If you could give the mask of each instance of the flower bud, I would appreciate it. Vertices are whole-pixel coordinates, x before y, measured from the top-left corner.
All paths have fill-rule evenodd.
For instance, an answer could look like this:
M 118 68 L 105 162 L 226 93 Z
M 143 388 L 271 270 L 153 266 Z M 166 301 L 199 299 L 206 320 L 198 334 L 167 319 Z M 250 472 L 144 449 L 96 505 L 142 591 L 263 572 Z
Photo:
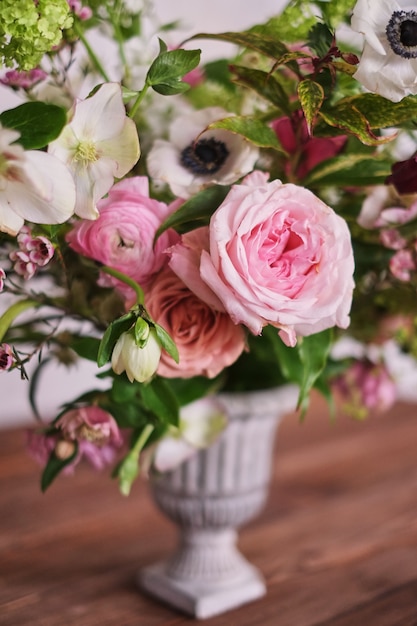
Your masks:
M 69 460 L 67 459 L 71 458 L 75 451 L 75 443 L 71 441 L 63 440 L 59 440 L 56 445 L 54 451 L 57 458 L 62 461 Z
M 123 333 L 119 338 L 114 348 L 111 361 L 112 368 L 116 374 L 120 374 L 125 371 L 131 383 L 135 380 L 141 383 L 150 379 L 156 371 L 161 357 L 161 347 L 156 335 L 155 329 L 151 328 L 146 343 L 140 347 L 136 342 L 134 335 L 130 332 Z

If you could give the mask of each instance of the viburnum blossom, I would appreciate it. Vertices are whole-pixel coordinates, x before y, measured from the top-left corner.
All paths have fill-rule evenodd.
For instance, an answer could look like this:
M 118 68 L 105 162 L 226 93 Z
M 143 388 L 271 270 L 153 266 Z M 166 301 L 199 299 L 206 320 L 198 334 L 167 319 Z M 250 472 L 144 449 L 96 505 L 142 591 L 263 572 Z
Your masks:
M 26 151 L 16 142 L 20 135 L 17 131 L 5 128 L 0 125 L 0 230 L 11 235 L 16 235 L 23 225 L 25 220 L 36 223 L 45 224 L 56 224 L 65 222 L 73 215 L 75 204 L 75 185 L 72 177 L 66 166 L 53 156 L 42 151 L 36 150 L 30 150 Z
M 76 201 L 75 212 L 78 216 L 88 219 L 96 219 L 98 215 L 97 202 L 110 190 L 115 178 L 120 178 L 126 175 L 136 163 L 140 154 L 138 135 L 135 123 L 127 117 L 123 103 L 121 87 L 116 83 L 103 84 L 94 95 L 82 101 L 76 102 L 69 116 L 69 121 L 57 139 L 49 144 L 48 152 L 66 164 L 73 174 L 76 186 Z
M 186 199 L 207 186 L 217 184 L 228 185 L 252 171 L 259 155 L 259 150 L 241 136 L 222 129 L 206 130 L 212 122 L 233 115 L 220 107 L 209 107 L 209 108 L 188 112 L 173 121 L 169 130 L 169 140 L 156 139 L 148 155 L 147 164 L 150 175 L 155 179 L 167 183 L 176 196 Z
M 365 36 L 365 42 L 359 65 L 354 77 L 365 87 L 370 91 L 381 95 L 394 102 L 398 102 L 404 97 L 411 94 L 417 94 L 417 13 L 415 3 L 410 0 L 358 0 L 353 11 L 352 22 L 352 28 Z
M 157 230 L 178 204 L 177 202 L 170 206 L 149 197 L 149 183 L 147 177 L 131 177 L 117 183 L 111 188 L 107 197 L 98 202 L 97 206 L 99 213 L 97 220 L 82 220 L 75 223 L 73 229 L 67 234 L 67 240 L 73 250 L 122 272 L 143 286 L 163 267 L 167 260 L 164 250 L 175 243 L 179 237 L 175 231 L 168 229 L 154 242 Z M 131 290 L 124 283 L 110 276 L 102 275 L 99 283 L 105 286 L 116 286 L 128 296 Z
M 345 329 L 348 325 L 352 298 L 354 262 L 350 234 L 345 221 L 307 189 L 290 184 L 283 184 L 278 180 L 267 182 L 268 174 L 254 172 L 240 185 L 234 185 L 210 220 L 210 251 L 203 250 L 199 267 L 201 277 L 218 297 L 235 323 L 246 325 L 253 334 L 260 334 L 264 325 L 270 324 L 280 329 L 279 334 L 285 343 L 292 346 L 296 345 L 296 335 L 306 336 L 336 325 Z

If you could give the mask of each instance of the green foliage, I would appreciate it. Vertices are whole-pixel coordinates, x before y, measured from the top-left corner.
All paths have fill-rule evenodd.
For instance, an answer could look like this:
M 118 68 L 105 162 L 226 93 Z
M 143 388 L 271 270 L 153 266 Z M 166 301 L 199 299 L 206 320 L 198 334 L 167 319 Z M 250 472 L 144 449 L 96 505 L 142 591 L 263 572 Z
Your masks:
M 253 89 L 256 93 L 270 102 L 278 109 L 277 114 L 280 110 L 285 115 L 291 115 L 291 108 L 288 95 L 284 88 L 271 72 L 266 72 L 261 70 L 245 67 L 238 65 L 233 65 L 231 69 L 236 76 L 236 83 Z
M 289 43 L 298 43 L 306 39 L 310 30 L 317 22 L 317 17 L 314 12 L 312 3 L 302 0 L 291 0 L 281 14 L 273 17 L 265 24 L 253 27 L 252 31 Z
M 305 79 L 298 84 L 298 96 L 300 101 L 310 134 L 311 134 L 317 115 L 324 101 L 324 92 L 321 85 L 314 81 Z
M 77 455 L 78 451 L 78 446 L 76 442 L 73 442 L 74 446 L 74 450 L 73 454 L 64 460 L 59 459 L 53 450 L 44 469 L 41 478 L 41 489 L 44 493 L 46 490 L 60 473 L 63 469 L 73 461 Z
M 309 172 L 303 180 L 304 185 L 315 187 L 320 186 L 343 186 L 383 184 L 386 178 L 390 173 L 391 169 L 391 162 L 386 159 L 382 156 L 377 157 L 366 154 L 351 154 L 336 156 L 322 162 Z
M 334 33 L 330 30 L 326 24 L 318 22 L 313 26 L 309 32 L 307 42 L 309 48 L 319 57 L 323 57 L 327 54 L 333 43 Z
M 166 380 L 160 377 L 156 377 L 148 383 L 141 386 L 140 390 L 143 403 L 146 409 L 152 412 L 162 423 L 178 426 L 179 420 L 179 408 L 178 401 L 169 384 Z
M 60 133 L 67 121 L 67 115 L 65 109 L 55 105 L 41 102 L 28 102 L 14 108 L 5 111 L 0 114 L 0 122 L 3 126 L 14 129 L 20 133 L 20 137 L 17 141 L 26 149 L 38 149 L 43 148 L 59 136 Z
M 175 344 L 169 334 L 158 324 L 154 324 L 154 328 L 159 342 L 161 346 L 174 360 L 177 364 L 179 361 L 179 355 L 178 350 Z
M 230 186 L 224 186 L 216 185 L 207 188 L 198 193 L 181 205 L 179 209 L 169 216 L 158 229 L 155 238 L 157 238 L 169 228 L 173 228 L 180 233 L 185 233 L 192 229 L 208 224 L 211 216 L 218 207 L 223 201 L 230 189 Z
M 151 65 L 146 76 L 146 84 L 162 95 L 173 95 L 183 93 L 189 89 L 189 84 L 182 81 L 183 76 L 199 65 L 201 50 L 186 50 L 180 49 L 168 51 L 164 43 L 160 42 L 161 51 Z
M 238 134 L 257 146 L 265 148 L 271 148 L 275 150 L 283 151 L 277 139 L 275 132 L 266 124 L 256 117 L 244 116 L 231 116 L 214 122 L 209 125 L 208 129 L 221 129 Z

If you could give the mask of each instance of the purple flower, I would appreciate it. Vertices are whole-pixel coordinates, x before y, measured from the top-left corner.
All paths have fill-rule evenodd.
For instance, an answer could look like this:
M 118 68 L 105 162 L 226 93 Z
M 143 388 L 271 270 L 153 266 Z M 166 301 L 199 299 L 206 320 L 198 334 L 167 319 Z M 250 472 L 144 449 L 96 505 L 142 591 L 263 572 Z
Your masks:
M 35 68 L 28 71 L 11 70 L 6 72 L 4 77 L 0 78 L 0 83 L 10 87 L 15 90 L 20 89 L 29 90 L 47 77 L 46 72 L 39 68 Z
M 399 194 L 411 194 L 417 192 L 417 156 L 414 156 L 406 160 L 394 163 L 391 168 L 392 174 L 386 178 L 386 184 L 392 184 Z

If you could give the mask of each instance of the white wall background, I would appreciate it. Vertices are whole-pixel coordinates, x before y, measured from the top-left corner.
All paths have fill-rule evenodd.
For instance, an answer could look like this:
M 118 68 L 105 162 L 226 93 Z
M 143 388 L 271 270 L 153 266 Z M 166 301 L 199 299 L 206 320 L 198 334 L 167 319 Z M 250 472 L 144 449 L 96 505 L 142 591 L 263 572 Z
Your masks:
M 185 37 L 198 31 L 213 32 L 244 29 L 256 23 L 259 23 L 278 13 L 288 0 L 257 0 L 253 2 L 245 0 L 154 0 L 154 6 L 162 22 L 167 23 L 179 19 L 183 25 L 181 36 Z M 68 369 L 63 366 L 46 367 L 41 379 L 39 399 L 39 407 L 46 420 L 54 417 L 61 403 L 71 399 L 83 391 L 91 388 L 97 384 L 95 379 L 96 367 L 92 364 L 83 364 L 82 367 Z M 19 372 L 0 372 L 0 428 L 28 423 L 32 423 L 33 416 L 28 399 L 29 386 L 27 381 L 21 381 Z M 221 44 L 199 40 L 198 45 L 203 51 L 203 60 L 220 56 L 228 51 L 227 44 Z M 0 110 L 4 110 L 18 102 L 4 88 L 0 88 Z M 0 300 L 0 314 L 5 310 L 4 301 Z

